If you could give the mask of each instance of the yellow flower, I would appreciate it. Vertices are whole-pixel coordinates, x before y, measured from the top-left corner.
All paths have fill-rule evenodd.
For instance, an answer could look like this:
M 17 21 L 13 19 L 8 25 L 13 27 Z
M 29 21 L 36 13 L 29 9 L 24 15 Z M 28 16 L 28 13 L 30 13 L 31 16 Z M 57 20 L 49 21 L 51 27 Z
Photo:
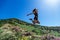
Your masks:
M 22 40 L 28 40 L 30 39 L 26 36 L 24 36 L 23 35 Z

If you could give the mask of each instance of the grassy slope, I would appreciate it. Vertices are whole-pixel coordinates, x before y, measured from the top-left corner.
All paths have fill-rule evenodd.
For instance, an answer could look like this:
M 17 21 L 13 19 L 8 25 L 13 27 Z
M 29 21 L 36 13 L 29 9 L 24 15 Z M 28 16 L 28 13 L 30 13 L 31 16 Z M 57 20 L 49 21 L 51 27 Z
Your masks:
M 11 19 L 2 19 L 0 20 L 0 24 L 1 28 L 4 24 L 9 24 L 17 26 L 19 26 L 19 27 L 24 29 L 25 30 L 29 31 L 30 32 L 34 31 L 36 34 L 40 34 L 41 30 L 39 28 L 38 30 L 38 25 L 36 25 L 36 26 L 31 24 L 18 19 L 14 18 L 9 18 Z M 39 27 L 40 27 L 40 26 L 39 25 Z
M 29 23 L 23 21 L 15 18 L 11 18 L 9 19 L 1 19 L 0 22 L 0 27 L 7 23 L 13 25 L 18 26 L 24 30 L 28 31 L 29 32 L 33 32 L 37 34 L 38 35 L 40 35 L 48 33 L 48 31 L 49 31 L 54 30 L 60 32 L 58 31 L 60 27 L 50 27 L 37 25 L 33 25 Z M 58 34 L 56 31 L 55 34 Z M 50 33 L 52 33 L 51 31 Z M 53 32 L 54 32 L 55 31 L 53 31 Z
M 2 34 L 0 35 L 0 40 L 9 40 L 10 39 L 11 40 L 11 37 L 12 37 L 12 40 L 15 39 L 15 40 L 20 40 L 24 38 L 26 39 L 27 37 L 23 37 L 21 38 L 22 32 L 21 31 L 23 31 L 23 34 L 26 31 L 32 33 L 32 35 L 37 35 L 38 36 L 38 35 L 41 36 L 47 34 L 48 33 L 56 36 L 59 36 L 60 37 L 60 27 L 47 27 L 47 26 L 34 25 L 15 18 L 10 18 L 10 19 L 2 19 L 0 20 L 0 34 Z M 16 32 L 16 28 L 17 28 L 17 32 Z M 36 38 L 34 38 L 34 40 L 36 40 Z M 37 40 L 41 40 L 37 38 Z M 11 29 L 15 28 L 14 30 Z M 22 30 L 20 30 L 21 28 Z M 33 40 L 33 37 L 32 40 Z M 8 25 L 10 25 L 8 26 Z M 9 37 L 7 38 L 7 37 Z M 1 38 L 3 38 L 1 39 Z M 15 31 L 14 31 L 15 30 Z M 20 30 L 20 31 L 19 30 Z M 23 30 L 24 30 L 24 31 Z M 59 33 L 58 33 L 59 32 Z

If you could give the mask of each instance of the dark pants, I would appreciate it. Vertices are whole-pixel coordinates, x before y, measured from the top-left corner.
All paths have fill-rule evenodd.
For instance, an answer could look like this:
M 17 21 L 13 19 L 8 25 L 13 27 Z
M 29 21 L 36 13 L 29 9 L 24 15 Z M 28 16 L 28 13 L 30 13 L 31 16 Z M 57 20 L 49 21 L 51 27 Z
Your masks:
M 38 16 L 36 16 L 35 15 L 34 20 L 38 20 Z

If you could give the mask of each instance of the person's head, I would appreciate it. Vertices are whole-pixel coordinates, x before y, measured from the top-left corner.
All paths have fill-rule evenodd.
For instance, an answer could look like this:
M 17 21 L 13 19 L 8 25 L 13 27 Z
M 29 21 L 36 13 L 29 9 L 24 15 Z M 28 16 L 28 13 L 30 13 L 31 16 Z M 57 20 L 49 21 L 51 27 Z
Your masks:
M 33 13 L 38 13 L 38 11 L 35 7 L 35 9 L 33 9 Z

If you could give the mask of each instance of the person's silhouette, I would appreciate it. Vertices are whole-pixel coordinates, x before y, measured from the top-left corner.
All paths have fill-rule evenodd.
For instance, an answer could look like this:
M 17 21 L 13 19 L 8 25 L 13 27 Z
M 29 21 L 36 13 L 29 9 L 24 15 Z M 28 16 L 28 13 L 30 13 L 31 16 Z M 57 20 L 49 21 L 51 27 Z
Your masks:
M 40 24 L 40 22 L 38 20 L 38 11 L 35 7 L 35 10 L 34 8 L 32 12 L 34 12 L 27 15 L 28 16 L 32 14 L 34 14 L 34 19 L 33 23 L 35 24 L 36 23 Z M 31 18 L 30 20 L 32 20 Z

